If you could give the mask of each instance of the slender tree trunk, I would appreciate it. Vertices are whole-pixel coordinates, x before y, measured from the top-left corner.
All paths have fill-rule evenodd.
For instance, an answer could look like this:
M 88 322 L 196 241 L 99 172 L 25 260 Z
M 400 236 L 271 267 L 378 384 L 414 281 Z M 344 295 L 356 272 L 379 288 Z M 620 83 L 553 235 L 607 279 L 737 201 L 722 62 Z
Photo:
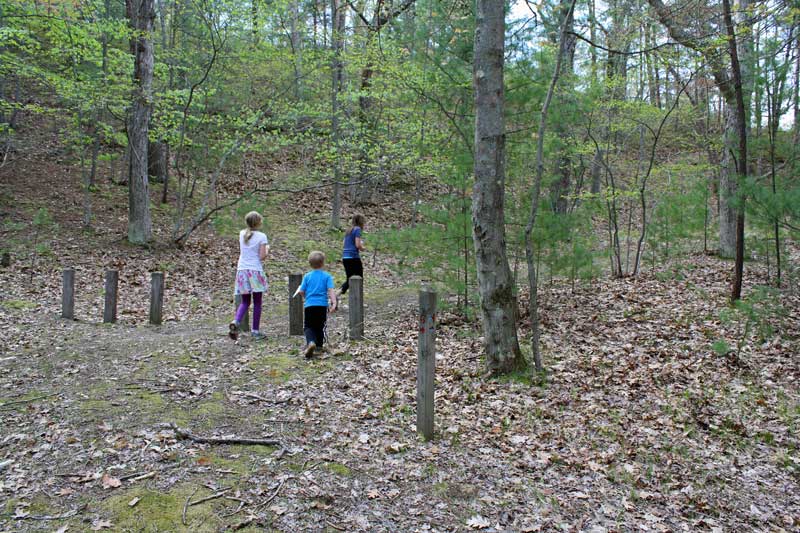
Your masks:
M 331 220 L 332 228 L 340 228 L 341 224 L 340 218 L 341 208 L 341 185 L 340 138 L 341 134 L 339 122 L 340 118 L 339 103 L 339 96 L 342 86 L 343 66 L 341 60 L 341 53 L 343 42 L 343 35 L 345 11 L 338 0 L 331 0 L 332 36 L 331 40 L 333 50 L 332 69 L 331 110 L 332 115 L 331 122 L 331 140 L 334 147 L 334 177 Z
M 292 50 L 294 57 L 294 95 L 297 100 L 301 100 L 302 94 L 302 44 L 301 33 L 302 23 L 300 15 L 300 0 L 293 0 L 290 4 L 291 17 L 290 20 L 290 38 Z
M 475 147 L 473 203 L 472 212 L 473 232 L 484 336 L 484 343 L 489 371 L 495 374 L 508 372 L 526 367 L 517 339 L 515 302 L 513 296 L 513 282 L 506 254 L 505 223 L 504 213 L 505 159 L 504 91 L 503 76 L 505 25 L 503 0 L 478 0 L 474 50 L 473 82 L 475 94 Z
M 559 53 L 545 100 L 543 104 L 538 128 L 537 139 L 536 165 L 531 197 L 531 209 L 525 231 L 525 249 L 530 297 L 529 312 L 531 327 L 531 344 L 532 356 L 536 371 L 540 372 L 544 370 L 539 344 L 540 334 L 538 288 L 538 265 L 536 265 L 532 235 L 537 216 L 539 197 L 544 169 L 543 156 L 543 146 L 549 108 L 559 77 L 565 49 L 568 45 L 567 35 L 571 27 L 575 4 L 576 0 L 572 0 L 566 9 L 559 40 Z

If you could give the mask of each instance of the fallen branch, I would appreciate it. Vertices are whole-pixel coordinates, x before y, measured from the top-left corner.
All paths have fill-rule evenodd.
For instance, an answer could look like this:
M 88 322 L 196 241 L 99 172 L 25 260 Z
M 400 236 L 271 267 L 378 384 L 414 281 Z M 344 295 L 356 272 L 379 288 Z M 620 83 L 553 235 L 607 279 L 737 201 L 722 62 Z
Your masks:
M 260 508 L 266 507 L 271 501 L 275 499 L 279 493 L 281 489 L 288 479 L 295 479 L 292 477 L 282 480 L 281 482 L 273 494 L 266 500 L 257 506 L 257 509 Z
M 55 393 L 22 400 L 18 400 L 6 402 L 0 404 L 0 409 L 10 405 L 29 403 L 59 395 L 59 393 Z
M 200 499 L 196 501 L 187 503 L 189 507 L 197 505 L 216 499 L 220 498 L 226 494 L 232 488 L 226 488 L 216 493 Z
M 77 515 L 79 511 L 75 509 L 59 515 L 36 515 L 18 516 L 16 515 L 12 517 L 17 520 L 33 520 L 48 521 L 68 519 Z
M 186 520 L 187 508 L 188 510 L 189 503 L 192 497 L 196 494 L 199 489 L 200 488 L 195 488 L 195 490 L 190 494 L 185 503 L 183 507 L 182 514 L 182 523 L 184 526 L 187 525 Z
M 251 445 L 258 445 L 273 446 L 280 445 L 280 441 L 275 439 L 265 439 L 232 437 L 228 438 L 222 437 L 204 437 L 195 435 L 186 429 L 180 428 L 172 422 L 168 425 L 175 433 L 178 438 L 184 440 L 190 440 L 197 443 L 210 444 L 228 444 Z
M 129 482 L 134 482 L 154 477 L 155 476 L 157 472 L 155 471 L 151 471 L 151 472 L 129 478 Z

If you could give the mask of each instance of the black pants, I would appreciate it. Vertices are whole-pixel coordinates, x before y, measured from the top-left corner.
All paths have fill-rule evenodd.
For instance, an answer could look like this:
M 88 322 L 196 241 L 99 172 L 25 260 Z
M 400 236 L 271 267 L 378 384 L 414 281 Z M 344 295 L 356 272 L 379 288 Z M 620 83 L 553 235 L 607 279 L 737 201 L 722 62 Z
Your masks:
M 307 343 L 314 342 L 318 348 L 322 347 L 324 342 L 327 317 L 327 306 L 310 306 L 304 308 L 304 334 Z
M 341 285 L 341 294 L 345 294 L 349 287 L 349 278 L 355 275 L 363 277 L 363 265 L 360 258 L 346 259 L 342 259 L 345 270 L 347 280 Z

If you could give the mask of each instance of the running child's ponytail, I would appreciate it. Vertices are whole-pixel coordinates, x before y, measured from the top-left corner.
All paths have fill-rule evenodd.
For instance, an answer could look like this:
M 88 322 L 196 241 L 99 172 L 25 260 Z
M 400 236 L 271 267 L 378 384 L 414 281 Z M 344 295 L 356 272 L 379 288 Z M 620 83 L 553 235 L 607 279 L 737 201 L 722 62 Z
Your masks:
M 255 211 L 251 211 L 246 215 L 245 220 L 247 227 L 244 236 L 244 243 L 247 244 L 252 236 L 254 230 L 261 226 L 263 221 L 263 217 L 259 213 Z

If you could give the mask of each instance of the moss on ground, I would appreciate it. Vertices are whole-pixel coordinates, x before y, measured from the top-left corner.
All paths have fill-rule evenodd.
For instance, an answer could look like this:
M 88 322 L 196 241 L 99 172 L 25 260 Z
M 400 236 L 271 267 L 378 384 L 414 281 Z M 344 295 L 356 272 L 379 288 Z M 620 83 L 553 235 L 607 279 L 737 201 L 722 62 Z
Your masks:
M 229 522 L 220 517 L 220 511 L 232 507 L 232 503 L 219 499 L 186 508 L 186 526 L 182 526 L 182 512 L 187 499 L 197 500 L 211 493 L 204 488 L 195 493 L 196 487 L 186 484 L 175 486 L 168 492 L 160 492 L 138 487 L 116 494 L 103 502 L 102 508 L 108 515 L 116 531 L 157 532 L 185 530 L 195 532 L 214 532 L 226 529 L 229 525 L 238 522 L 237 518 L 231 518 Z M 133 507 L 129 504 L 137 498 L 138 502 Z M 254 531 L 257 529 L 244 529 L 240 531 Z
M 22 300 L 5 300 L 1 302 L 0 301 L 0 305 L 10 310 L 21 311 L 29 310 L 38 306 L 36 303 Z

